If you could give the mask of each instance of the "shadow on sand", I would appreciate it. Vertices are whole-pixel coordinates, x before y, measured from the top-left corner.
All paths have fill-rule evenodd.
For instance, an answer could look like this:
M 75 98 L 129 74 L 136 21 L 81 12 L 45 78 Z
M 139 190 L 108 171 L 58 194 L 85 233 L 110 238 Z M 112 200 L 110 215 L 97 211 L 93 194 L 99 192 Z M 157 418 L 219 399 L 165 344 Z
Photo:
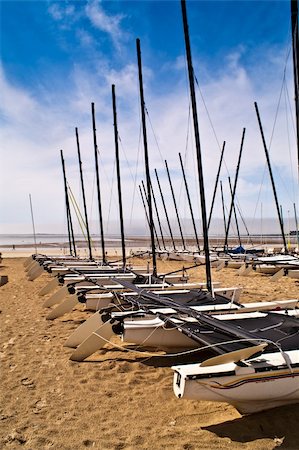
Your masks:
M 285 406 L 257 413 L 239 418 L 226 422 L 208 426 L 201 428 L 216 434 L 219 438 L 227 437 L 235 442 L 244 443 L 266 438 L 275 440 L 280 449 L 299 450 L 299 407 L 297 403 L 293 405 Z
M 140 363 L 148 366 L 157 368 L 170 367 L 174 365 L 180 365 L 197 363 L 211 356 L 208 352 L 204 352 L 199 350 L 186 355 L 175 355 L 167 354 L 163 355 L 159 354 L 152 356 L 148 356 L 147 352 L 154 353 L 155 349 L 152 348 L 140 347 L 133 345 L 127 345 L 122 348 L 117 347 L 107 348 L 102 348 L 100 352 L 102 357 L 115 354 L 115 358 L 96 359 L 94 354 L 92 360 L 85 360 L 86 363 L 100 363 L 106 361 L 111 361 L 136 363 Z M 137 351 L 141 353 L 137 354 L 131 354 L 126 350 Z M 128 353 L 131 357 L 127 358 Z M 142 354 L 144 351 L 144 357 Z

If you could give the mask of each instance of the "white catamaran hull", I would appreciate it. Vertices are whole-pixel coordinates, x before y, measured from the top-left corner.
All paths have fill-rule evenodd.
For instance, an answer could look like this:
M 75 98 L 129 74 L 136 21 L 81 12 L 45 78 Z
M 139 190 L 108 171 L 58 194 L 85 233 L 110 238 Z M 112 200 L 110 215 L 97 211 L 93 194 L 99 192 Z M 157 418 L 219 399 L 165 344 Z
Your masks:
M 247 366 L 239 366 L 234 363 L 223 364 L 215 366 L 203 367 L 199 364 L 194 364 L 172 368 L 175 370 L 173 386 L 175 395 L 179 398 L 204 401 L 213 401 L 230 403 L 243 414 L 248 414 L 281 406 L 299 402 L 299 350 L 286 352 L 290 363 L 288 367 L 280 353 L 265 355 L 247 362 Z
M 176 328 L 165 328 L 164 322 L 158 318 L 142 320 L 133 318 L 135 319 L 124 319 L 124 329 L 121 337 L 123 342 L 128 343 L 133 343 L 141 346 L 158 347 L 166 351 L 172 352 L 175 349 L 191 349 L 200 347 L 197 342 L 183 334 Z M 236 310 L 228 315 L 215 316 L 221 319 L 230 319 L 252 317 L 256 314 L 256 316 L 263 313 L 251 312 L 250 308 L 244 308 L 244 312 L 240 312 Z M 289 311 L 289 316 L 298 317 L 298 310 Z M 205 311 L 205 307 L 199 308 L 198 306 L 197 311 Z

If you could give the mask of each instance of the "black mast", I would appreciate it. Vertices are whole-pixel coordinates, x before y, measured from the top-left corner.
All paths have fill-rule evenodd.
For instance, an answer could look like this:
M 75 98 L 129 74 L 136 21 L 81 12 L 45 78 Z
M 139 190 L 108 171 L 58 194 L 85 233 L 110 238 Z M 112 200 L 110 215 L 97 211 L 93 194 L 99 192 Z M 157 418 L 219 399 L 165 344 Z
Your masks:
M 123 268 L 125 268 L 126 264 L 125 242 L 124 233 L 123 213 L 121 188 L 120 173 L 119 153 L 118 138 L 117 115 L 116 106 L 115 89 L 115 85 L 112 85 L 112 99 L 113 107 L 114 129 L 115 146 L 116 160 L 117 177 L 118 193 L 119 206 L 120 222 L 121 238 L 122 246 L 122 250 Z
M 226 142 L 224 140 L 221 153 L 220 160 L 217 173 L 214 190 L 212 200 L 210 212 L 208 222 L 208 230 L 210 227 L 211 219 L 214 206 L 215 199 L 218 185 L 218 182 L 220 174 L 222 164 Z
M 199 253 L 200 251 L 200 246 L 197 232 L 193 212 L 190 196 L 187 182 L 184 168 L 181 155 L 179 152 L 179 155 L 180 163 L 183 175 L 184 182 L 187 195 L 188 202 L 192 220 L 194 232 Z
M 140 97 L 141 110 L 142 124 L 143 133 L 144 153 L 146 178 L 148 197 L 148 207 L 150 227 L 151 245 L 152 249 L 153 269 L 153 276 L 157 276 L 157 268 L 156 257 L 154 236 L 153 227 L 153 221 L 152 202 L 150 186 L 150 178 L 149 165 L 148 152 L 147 139 L 146 126 L 145 109 L 145 105 L 143 87 L 142 67 L 141 60 L 140 40 L 136 38 L 136 41 L 138 66 L 139 81 Z
M 299 46 L 298 42 L 299 38 L 298 27 L 298 0 L 291 0 L 291 12 L 292 34 L 293 61 L 294 83 L 295 104 L 296 118 L 297 144 L 298 168 L 298 175 L 299 173 Z
M 226 230 L 225 239 L 224 250 L 227 251 L 228 247 L 228 236 L 231 220 L 232 213 L 234 205 L 234 202 L 237 184 L 239 171 L 244 141 L 246 128 L 243 128 L 241 143 L 236 172 L 232 194 L 231 204 L 230 207 Z
M 89 228 L 88 220 L 86 203 L 84 185 L 83 177 L 82 164 L 80 151 L 79 138 L 78 133 L 78 129 L 77 127 L 75 128 L 77 145 L 78 157 L 80 174 L 83 203 L 84 207 L 85 221 L 87 236 L 88 241 L 89 255 L 90 260 L 92 260 L 92 256 L 91 243 Z
M 93 101 L 91 104 L 92 110 L 92 125 L 93 129 L 94 151 L 95 162 L 96 172 L 97 191 L 98 199 L 98 208 L 99 214 L 100 230 L 101 236 L 102 256 L 102 260 L 105 265 L 106 263 L 106 258 L 105 249 L 104 238 L 103 223 L 102 208 L 101 203 L 100 184 L 99 175 L 98 154 L 98 150 L 96 133 L 95 114 L 95 109 Z
M 223 218 L 224 222 L 224 230 L 226 234 L 226 220 L 225 207 L 223 191 L 222 181 L 220 180 L 221 199 L 222 201 Z
M 165 159 L 165 164 L 168 178 L 170 186 L 172 196 L 176 214 L 177 219 L 178 223 L 183 246 L 183 249 L 186 250 L 185 242 L 184 239 L 183 235 L 180 221 L 179 217 L 178 210 L 174 194 L 174 192 L 170 175 L 167 162 Z
M 237 232 L 239 243 L 240 246 L 242 246 L 240 234 L 238 222 L 237 217 L 235 205 L 235 201 L 233 204 L 233 209 L 235 220 Z M 229 185 L 231 196 L 232 197 L 233 197 L 233 193 L 231 181 L 230 176 L 228 178 Z
M 295 226 L 297 242 L 297 246 L 299 249 L 299 234 L 298 221 L 297 216 L 296 205 L 297 204 L 293 203 L 294 212 L 295 222 Z
M 255 102 L 254 104 L 256 112 L 260 130 L 263 144 L 267 162 L 270 177 L 274 196 L 277 213 L 279 221 L 284 248 L 285 253 L 288 253 L 287 245 L 285 237 L 284 228 L 283 222 L 279 206 L 277 194 L 274 180 L 268 151 L 264 136 L 263 129 L 261 122 L 257 103 Z
M 176 250 L 175 244 L 172 231 L 170 224 L 169 217 L 167 211 L 163 194 L 160 183 L 157 171 L 158 170 L 154 169 L 159 189 L 164 210 L 170 234 L 171 239 L 172 241 L 173 249 Z
M 166 249 L 163 233 L 160 218 L 157 205 L 156 200 L 154 193 L 152 182 L 150 183 L 151 187 L 151 191 L 155 208 L 157 219 L 159 227 L 161 237 L 164 249 L 165 251 Z
M 206 267 L 206 279 L 208 291 L 212 292 L 212 282 L 210 260 L 209 247 L 208 232 L 204 185 L 201 155 L 201 150 L 198 124 L 196 100 L 194 84 L 194 73 L 193 69 L 189 33 L 187 19 L 186 4 L 185 0 L 181 0 L 182 13 L 184 30 L 186 51 L 187 57 L 190 92 L 192 106 L 195 138 L 198 170 L 200 195 L 201 208 L 203 232 Z
M 147 203 L 148 206 L 148 199 L 145 187 L 143 180 L 142 181 L 143 194 L 140 185 L 139 186 L 141 196 L 143 204 L 145 211 L 147 221 L 149 226 L 150 226 L 150 224 L 146 206 Z M 156 238 L 157 244 L 160 251 L 161 249 L 157 233 L 156 228 L 154 222 L 153 223 L 153 231 Z M 144 192 L 144 197 L 143 195 Z M 146 199 L 146 203 L 145 202 Z
M 73 229 L 69 199 L 67 185 L 65 166 L 65 164 L 62 150 L 60 150 L 61 159 L 63 174 L 64 186 L 65 194 L 65 198 L 67 217 L 68 234 L 69 240 L 69 244 L 70 252 L 71 256 L 73 254 L 72 247 L 73 245 L 74 252 L 74 256 L 77 256 Z

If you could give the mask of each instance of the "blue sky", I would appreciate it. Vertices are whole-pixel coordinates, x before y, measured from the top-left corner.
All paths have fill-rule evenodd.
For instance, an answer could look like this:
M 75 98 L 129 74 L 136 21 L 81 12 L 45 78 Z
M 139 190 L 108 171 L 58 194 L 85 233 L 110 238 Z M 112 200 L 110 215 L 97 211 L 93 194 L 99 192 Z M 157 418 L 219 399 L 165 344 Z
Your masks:
M 80 204 L 78 167 L 73 129 L 78 125 L 90 215 L 96 232 L 97 226 L 94 186 L 93 149 L 91 127 L 90 104 L 93 100 L 96 106 L 98 139 L 101 153 L 101 172 L 105 227 L 117 219 L 111 98 L 111 83 L 116 84 L 122 165 L 122 176 L 127 230 L 145 221 L 136 186 L 144 176 L 140 138 L 140 120 L 136 58 L 136 36 L 141 39 L 146 104 L 149 115 L 148 121 L 149 145 L 151 168 L 158 167 L 171 213 L 173 209 L 162 160 L 167 159 L 172 173 L 182 217 L 189 217 L 178 161 L 178 152 L 184 154 L 196 217 L 200 215 L 194 159 L 193 135 L 188 113 L 189 101 L 180 3 L 175 1 L 5 1 L 1 0 L 1 55 L 0 78 L 2 100 L 0 105 L 1 147 L 1 197 L 0 232 L 27 232 L 31 230 L 28 194 L 32 194 L 37 232 L 61 232 L 65 230 L 65 219 L 59 149 L 64 149 L 69 182 Z M 274 217 L 274 204 L 268 177 L 264 175 L 265 159 L 252 102 L 258 101 L 268 143 L 278 113 L 271 146 L 271 151 L 279 198 L 286 214 L 293 215 L 293 203 L 298 201 L 298 185 L 294 131 L 294 114 L 291 58 L 287 58 L 291 43 L 289 1 L 223 1 L 188 1 L 187 6 L 195 73 L 200 87 L 197 91 L 208 206 L 211 198 L 222 141 L 227 140 L 226 168 L 222 171 L 222 182 L 227 184 L 228 171 L 233 179 L 243 127 L 247 129 L 238 190 L 238 200 L 244 216 L 259 218 L 262 209 L 265 217 Z M 215 205 L 215 217 L 221 217 L 220 196 Z M 285 68 L 286 77 L 279 106 L 278 102 Z

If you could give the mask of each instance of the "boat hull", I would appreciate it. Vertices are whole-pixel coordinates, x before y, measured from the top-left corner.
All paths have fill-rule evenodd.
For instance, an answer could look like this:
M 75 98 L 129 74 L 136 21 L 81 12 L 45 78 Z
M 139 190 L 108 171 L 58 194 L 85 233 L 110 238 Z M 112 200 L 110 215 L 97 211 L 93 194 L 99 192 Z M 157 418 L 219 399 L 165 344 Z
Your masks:
M 233 405 L 241 414 L 249 414 L 269 409 L 280 406 L 299 402 L 299 372 L 298 361 L 296 361 L 296 367 L 291 368 L 284 364 L 271 367 L 271 359 L 268 364 L 264 364 L 264 367 L 257 370 L 258 365 L 250 364 L 244 367 L 233 363 L 223 364 L 218 366 L 202 367 L 199 364 L 179 367 L 172 367 L 175 371 L 173 386 L 174 392 L 177 397 L 191 400 L 225 402 Z M 296 353 L 295 359 L 298 360 L 298 350 L 289 353 Z M 260 363 L 264 363 L 261 358 Z

